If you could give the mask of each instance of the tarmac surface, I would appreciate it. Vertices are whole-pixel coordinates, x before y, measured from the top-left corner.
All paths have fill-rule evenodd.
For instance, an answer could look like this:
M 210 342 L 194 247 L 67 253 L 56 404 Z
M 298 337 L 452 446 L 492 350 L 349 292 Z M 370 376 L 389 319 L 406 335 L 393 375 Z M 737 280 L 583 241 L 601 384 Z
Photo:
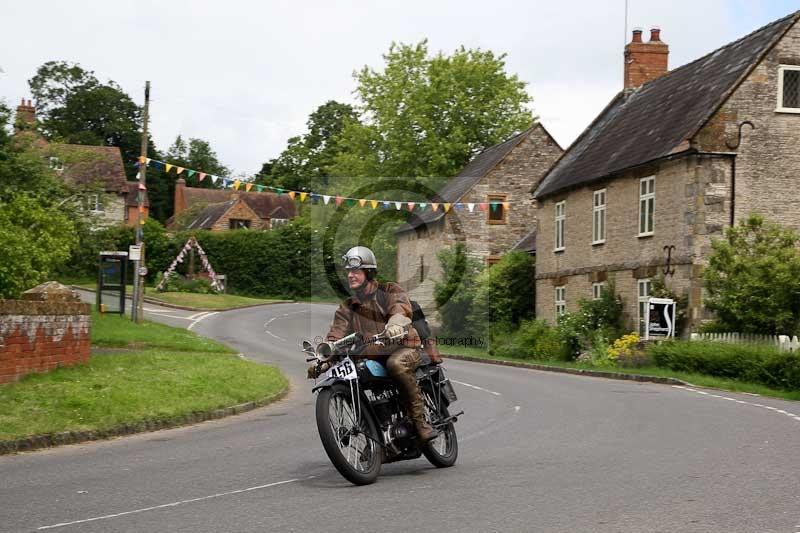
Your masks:
M 451 360 L 445 364 L 460 399 L 453 407 L 466 412 L 456 425 L 460 449 L 458 463 L 450 469 L 436 469 L 423 458 L 384 466 L 376 484 L 357 488 L 342 478 L 328 461 L 318 437 L 313 412 L 314 399 L 299 342 L 326 333 L 335 306 L 297 303 L 202 314 L 145 304 L 147 318 L 183 327 L 229 344 L 254 361 L 280 366 L 292 382 L 288 398 L 249 413 L 193 426 L 0 458 L 0 531 L 375 531 L 651 531 L 800 532 L 800 403 L 720 391 L 593 378 Z

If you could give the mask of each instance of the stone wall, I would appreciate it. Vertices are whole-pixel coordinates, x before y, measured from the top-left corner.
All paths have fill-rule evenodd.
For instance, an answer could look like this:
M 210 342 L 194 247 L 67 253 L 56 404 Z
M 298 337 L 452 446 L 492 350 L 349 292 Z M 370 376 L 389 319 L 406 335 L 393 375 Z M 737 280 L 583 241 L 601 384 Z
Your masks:
M 800 230 L 800 143 L 800 114 L 775 111 L 778 105 L 778 74 L 780 65 L 800 65 L 800 24 L 796 23 L 748 76 L 697 136 L 696 145 L 702 150 L 736 152 L 735 218 L 737 222 L 751 213 L 756 212 L 783 225 Z M 754 127 L 744 126 L 740 145 L 734 149 L 738 140 L 739 124 L 749 120 Z
M 459 201 L 465 203 L 480 203 L 489 201 L 489 195 L 505 195 L 510 207 L 504 224 L 488 224 L 488 213 L 480 210 L 477 205 L 471 213 L 465 208 L 460 210 L 452 209 L 435 223 L 418 232 L 409 232 L 398 235 L 397 269 L 398 281 L 423 308 L 433 324 L 439 323 L 433 298 L 433 290 L 436 281 L 442 279 L 442 269 L 437 256 L 438 252 L 460 241 L 465 243 L 468 255 L 483 262 L 488 258 L 502 255 L 536 227 L 536 203 L 532 198 L 531 191 L 563 151 L 540 124 L 532 130 L 510 153 Z M 424 266 L 423 274 L 420 278 L 420 269 Z
M 597 183 L 544 199 L 539 210 L 539 235 L 537 242 L 537 316 L 553 322 L 555 315 L 554 286 L 565 286 L 567 312 L 577 311 L 580 299 L 592 298 L 592 283 L 614 277 L 618 294 L 623 298 L 629 326 L 635 328 L 638 315 L 638 280 L 658 278 L 666 263 L 667 255 L 664 246 L 673 246 L 670 262 L 677 269 L 675 275 L 666 279 L 668 287 L 680 295 L 689 296 L 689 316 L 693 324 L 707 317 L 702 308 L 702 266 L 706 264 L 713 239 L 722 237 L 730 207 L 730 158 L 723 156 L 691 156 L 628 172 L 617 178 Z M 639 179 L 655 175 L 654 233 L 647 236 L 639 236 Z M 601 189 L 606 189 L 606 238 L 603 244 L 592 244 L 593 193 Z M 554 252 L 555 220 L 555 203 L 566 200 L 565 250 Z
M 43 372 L 88 361 L 90 356 L 90 304 L 81 303 L 77 294 L 62 285 L 51 282 L 39 286 L 25 293 L 22 300 L 0 300 L 0 384 L 16 381 L 25 375 L 36 372 Z

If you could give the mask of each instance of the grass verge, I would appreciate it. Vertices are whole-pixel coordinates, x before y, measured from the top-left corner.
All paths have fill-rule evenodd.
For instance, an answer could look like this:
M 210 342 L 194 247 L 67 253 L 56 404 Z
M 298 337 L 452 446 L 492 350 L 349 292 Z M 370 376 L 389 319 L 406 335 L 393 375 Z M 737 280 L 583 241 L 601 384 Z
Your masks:
M 615 367 L 597 367 L 589 364 L 556 360 L 536 360 L 494 355 L 489 355 L 485 350 L 477 348 L 440 346 L 440 350 L 444 356 L 451 355 L 460 355 L 489 360 L 518 362 L 550 366 L 557 368 L 582 369 L 603 372 L 603 371 L 659 377 L 672 377 L 690 383 L 697 386 L 725 390 L 735 392 L 742 392 L 789 400 L 800 401 L 800 391 L 789 391 L 774 389 L 758 384 L 694 373 L 682 372 L 651 366 L 635 368 Z
M 212 410 L 275 396 L 286 390 L 288 382 L 278 369 L 244 360 L 236 356 L 232 350 L 214 341 L 200 337 L 191 332 L 150 322 L 137 325 L 122 317 L 108 315 L 101 317 L 94 314 L 92 333 L 93 344 L 99 347 L 122 349 L 111 354 L 93 356 L 88 363 L 43 374 L 32 374 L 15 383 L 0 386 L 0 441 L 67 431 L 104 431 L 149 420 L 159 420 Z

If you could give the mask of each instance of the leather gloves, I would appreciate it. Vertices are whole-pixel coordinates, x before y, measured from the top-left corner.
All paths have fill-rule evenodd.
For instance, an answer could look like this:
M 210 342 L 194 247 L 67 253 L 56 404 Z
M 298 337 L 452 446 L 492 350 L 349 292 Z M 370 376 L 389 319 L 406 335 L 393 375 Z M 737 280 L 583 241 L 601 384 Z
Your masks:
M 405 333 L 405 329 L 401 326 L 396 324 L 388 324 L 386 328 L 386 333 L 388 337 L 393 338 L 399 338 Z
M 399 338 L 405 335 L 406 331 L 405 328 L 411 324 L 411 319 L 399 313 L 391 316 L 386 327 L 386 334 L 390 337 L 395 337 Z

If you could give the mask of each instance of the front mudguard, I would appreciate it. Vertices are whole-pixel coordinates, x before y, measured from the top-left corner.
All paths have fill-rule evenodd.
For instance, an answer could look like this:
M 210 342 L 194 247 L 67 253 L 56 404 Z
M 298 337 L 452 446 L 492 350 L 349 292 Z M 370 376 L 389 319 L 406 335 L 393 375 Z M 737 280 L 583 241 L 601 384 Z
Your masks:
M 348 380 L 338 377 L 328 377 L 320 382 L 316 384 L 312 389 L 312 393 L 318 392 L 320 390 L 331 387 L 337 383 L 343 383 L 349 387 Z

